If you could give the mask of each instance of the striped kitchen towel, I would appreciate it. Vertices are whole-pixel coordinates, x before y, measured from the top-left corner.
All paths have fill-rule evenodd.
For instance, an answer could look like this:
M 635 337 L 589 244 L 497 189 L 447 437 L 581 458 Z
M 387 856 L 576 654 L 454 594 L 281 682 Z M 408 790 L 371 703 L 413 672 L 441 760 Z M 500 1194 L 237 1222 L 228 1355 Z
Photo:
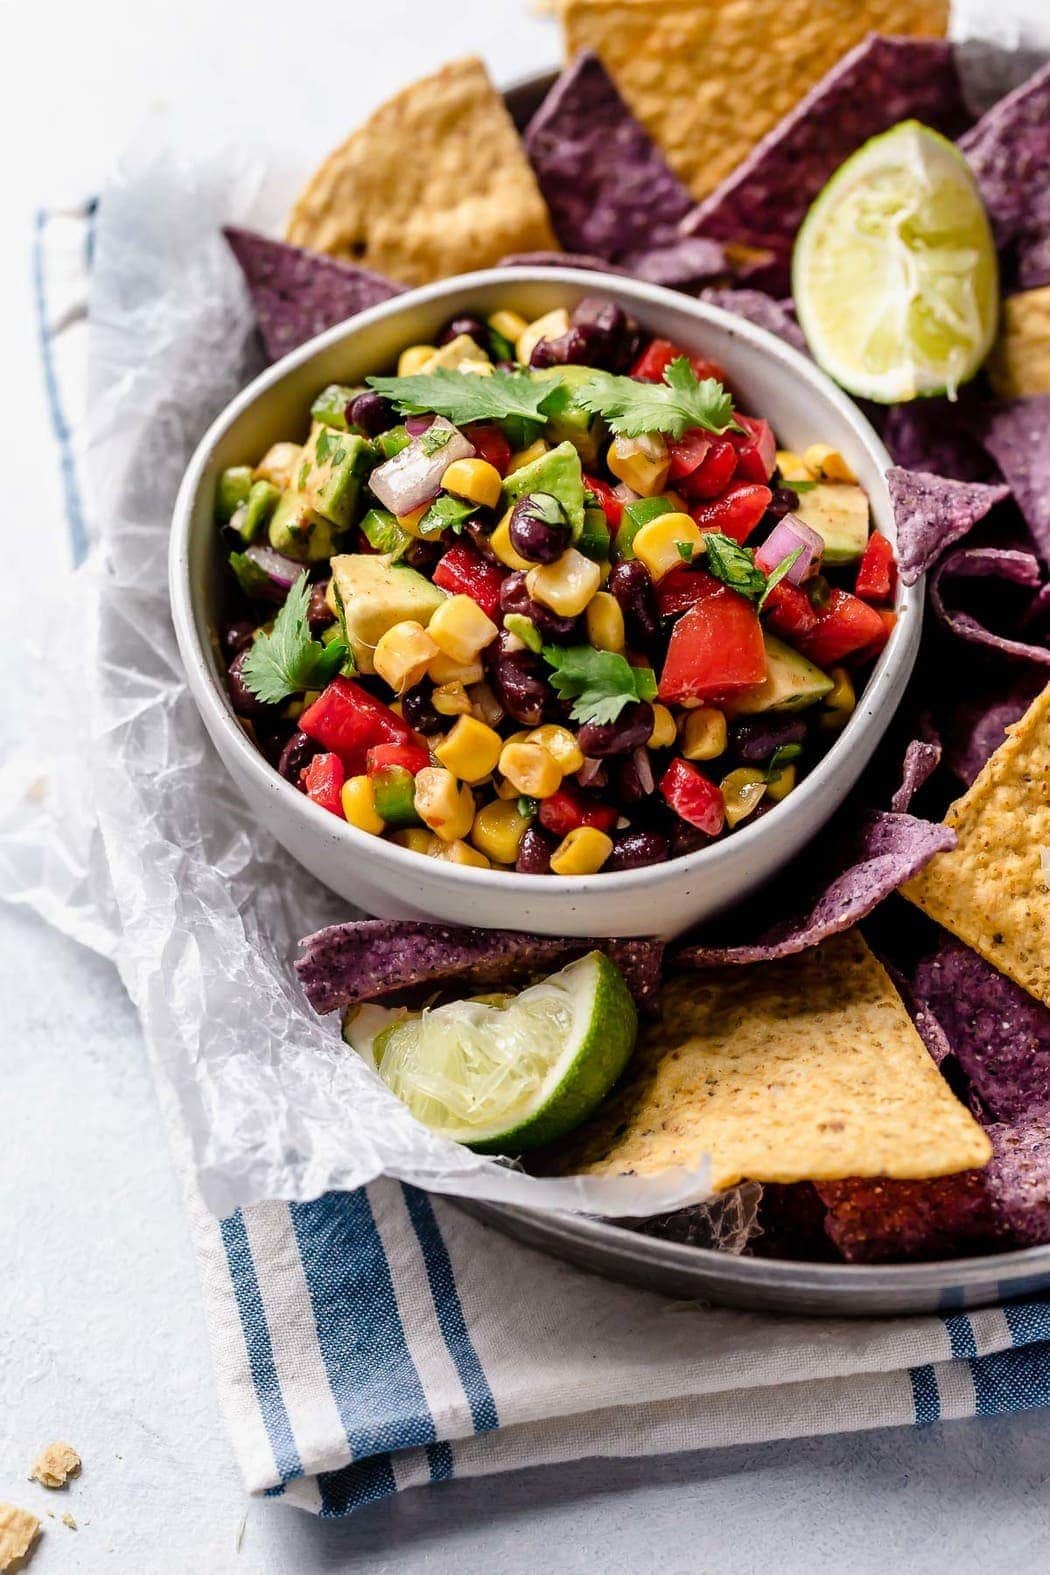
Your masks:
M 187 1182 L 220 1394 L 247 1487 L 331 1517 L 413 1485 L 591 1456 L 641 1455 L 1018 1410 L 1050 1404 L 1050 1302 L 1036 1301 L 962 1315 L 862 1322 L 775 1318 L 707 1308 L 608 1282 L 515 1243 L 442 1198 L 383 1179 L 353 1193 L 331 1193 L 309 1203 L 258 1205 L 216 1222 Z M 91 537 L 79 481 L 76 415 L 82 404 L 84 289 L 91 263 L 92 205 L 73 214 L 39 216 L 34 263 L 44 387 L 50 411 L 73 560 L 80 560 Z M 105 950 L 105 904 L 87 923 L 83 882 L 60 888 L 74 861 L 43 859 L 31 902 L 50 919 Z M 173 1114 L 175 1151 L 183 1140 Z

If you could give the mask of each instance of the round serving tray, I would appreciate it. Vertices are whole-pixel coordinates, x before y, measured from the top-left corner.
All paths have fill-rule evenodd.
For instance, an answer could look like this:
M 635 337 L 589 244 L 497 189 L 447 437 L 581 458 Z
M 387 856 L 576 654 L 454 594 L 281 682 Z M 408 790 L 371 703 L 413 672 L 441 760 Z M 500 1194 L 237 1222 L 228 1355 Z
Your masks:
M 520 1241 L 592 1271 L 663 1294 L 766 1312 L 857 1317 L 957 1311 L 1050 1291 L 1050 1246 L 955 1260 L 903 1265 L 862 1266 L 740 1257 L 652 1237 L 591 1217 L 531 1210 L 459 1197 L 454 1200 L 465 1211 Z M 503 95 L 516 126 L 523 129 L 557 75 L 548 71 L 510 84 Z

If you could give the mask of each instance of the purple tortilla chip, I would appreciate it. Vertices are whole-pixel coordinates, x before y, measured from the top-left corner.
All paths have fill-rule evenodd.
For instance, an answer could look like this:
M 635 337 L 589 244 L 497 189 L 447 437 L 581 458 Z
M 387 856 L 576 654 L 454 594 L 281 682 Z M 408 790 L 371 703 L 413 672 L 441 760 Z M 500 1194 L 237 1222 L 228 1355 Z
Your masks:
M 927 1181 L 908 1181 L 862 1178 L 816 1184 L 818 1192 L 827 1209 L 824 1228 L 847 1262 L 868 1263 L 938 1260 L 991 1251 L 1010 1245 L 1008 1228 L 996 1210 L 988 1190 L 985 1171 L 972 1170 Z
M 380 1000 L 421 985 L 460 982 L 471 987 L 488 987 L 539 971 L 553 971 L 572 958 L 595 948 L 604 951 L 617 963 L 640 1006 L 652 1001 L 660 984 L 663 943 L 656 940 L 613 940 L 535 936 L 506 930 L 445 926 L 431 923 L 369 920 L 333 925 L 303 939 L 295 967 L 310 1004 L 321 1014 L 361 1002 Z
M 914 739 L 908 744 L 903 763 L 901 784 L 892 797 L 891 808 L 894 813 L 903 813 L 907 811 L 916 793 L 923 787 L 939 766 L 942 756 L 942 747 L 938 739 Z
M 618 260 L 624 255 L 661 248 L 678 240 L 678 224 L 693 207 L 691 196 L 640 123 L 633 117 L 596 54 L 586 50 L 559 76 L 525 132 L 525 148 L 547 202 L 558 238 L 567 249 Z
M 804 336 L 795 316 L 793 303 L 789 300 L 780 301 L 760 290 L 750 289 L 708 288 L 701 293 L 700 299 L 712 305 L 744 318 L 756 326 L 769 332 L 801 352 L 809 354 Z
M 898 535 L 897 545 L 900 574 L 904 584 L 912 585 L 940 556 L 947 547 L 969 533 L 995 505 L 1009 497 L 1009 487 L 954 480 L 926 472 L 894 467 L 887 472 L 887 479 Z
M 942 728 L 945 763 L 963 783 L 969 786 L 1006 737 L 1006 728 L 1020 719 L 1045 685 L 1045 676 L 1037 667 L 1016 667 L 1007 675 L 998 677 L 998 681 L 968 686 L 968 691 L 953 707 Z
M 994 1125 L 988 1129 L 995 1151 L 985 1174 L 988 1191 L 1013 1245 L 1018 1248 L 1040 1245 L 1050 1241 L 1050 1109 L 1044 1106 L 1030 1111 L 1011 1122 Z
M 938 566 L 930 580 L 930 603 L 940 624 L 960 640 L 993 650 L 1005 657 L 1050 666 L 1050 647 L 1045 643 L 1023 642 L 990 629 L 973 612 L 947 605 L 944 584 L 946 580 L 973 580 L 979 582 L 982 600 L 986 600 L 990 581 L 1027 589 L 1037 589 L 1041 576 L 1039 562 L 1029 553 L 1014 549 L 990 547 L 973 547 L 954 552 Z
M 725 276 L 729 270 L 724 251 L 718 243 L 702 237 L 684 237 L 664 245 L 626 253 L 617 260 L 633 276 L 647 282 L 673 288 L 693 286 Z
M 358 266 L 282 243 L 243 229 L 228 227 L 223 232 L 247 282 L 260 333 L 269 358 L 274 362 L 321 332 L 404 291 L 402 286 Z
M 954 136 L 967 120 L 951 45 L 943 40 L 869 35 L 837 64 L 753 150 L 731 175 L 702 202 L 684 225 L 689 232 L 772 252 L 776 263 L 762 274 L 763 286 L 782 293 L 788 291 L 792 245 L 809 206 L 842 161 L 871 137 L 905 119 L 914 118 Z
M 835 874 L 823 874 L 801 910 L 774 924 L 754 941 L 732 945 L 715 945 L 706 940 L 678 952 L 675 960 L 688 966 L 706 967 L 749 964 L 784 957 L 813 947 L 836 933 L 852 928 L 901 885 L 920 871 L 936 853 L 954 848 L 956 836 L 949 828 L 902 814 L 880 813 L 868 816 L 844 847 L 832 841 Z M 768 909 L 768 895 L 762 900 L 762 907 Z
M 997 244 L 1012 252 L 1021 288 L 1032 288 L 1050 282 L 1050 62 L 994 106 L 958 142 L 970 165 L 991 218 Z
M 611 273 L 630 277 L 630 271 L 625 267 L 614 264 L 594 254 L 571 252 L 537 252 L 511 253 L 501 258 L 497 266 L 507 267 L 557 266 L 573 269 Z
M 931 1008 L 944 1031 L 956 1058 L 991 1118 L 1009 1122 L 1036 1105 L 1050 1105 L 1050 1010 L 956 939 L 946 937 L 937 952 L 920 962 L 914 976 L 914 994 Z
M 924 471 L 964 481 L 986 481 L 996 479 L 995 469 L 987 453 L 970 431 L 971 419 L 979 419 L 974 390 L 964 388 L 956 402 L 941 398 L 920 399 L 890 407 L 883 422 L 883 438 L 896 464 L 910 470 Z
M 997 463 L 1023 514 L 1044 564 L 1050 564 L 1050 402 L 1050 394 L 1005 402 L 987 412 L 979 428 L 981 441 Z

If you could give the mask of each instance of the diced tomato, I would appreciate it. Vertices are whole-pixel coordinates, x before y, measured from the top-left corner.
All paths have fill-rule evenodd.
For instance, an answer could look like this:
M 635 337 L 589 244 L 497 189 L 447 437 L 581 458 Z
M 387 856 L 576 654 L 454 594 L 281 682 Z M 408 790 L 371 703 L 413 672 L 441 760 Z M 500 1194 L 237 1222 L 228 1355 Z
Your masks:
M 666 339 L 656 338 L 639 355 L 632 367 L 630 375 L 635 379 L 657 383 L 662 381 L 667 367 L 675 360 L 683 356 L 688 359 L 697 378 L 713 378 L 722 383 L 727 381 L 725 372 L 718 363 L 700 355 L 691 355 L 681 347 Z
M 704 462 L 712 445 L 710 437 L 698 428 L 683 434 L 681 438 L 669 443 L 670 467 L 669 474 L 672 479 L 679 480 L 692 475 Z
M 795 639 L 803 654 L 820 667 L 830 666 L 871 647 L 878 651 L 889 636 L 880 612 L 850 593 L 833 587 L 824 606 L 817 611 L 815 623 L 810 630 Z
M 710 442 L 708 453 L 696 470 L 683 481 L 681 489 L 686 497 L 692 501 L 699 501 L 717 498 L 732 481 L 737 465 L 737 452 L 732 443 L 724 439 L 715 439 Z
M 867 646 L 858 651 L 851 660 L 857 665 L 873 660 L 880 654 L 895 626 L 897 619 L 897 614 L 892 610 L 885 608 L 877 608 L 877 612 L 882 624 L 882 628 L 878 636 Z
M 668 703 L 717 697 L 762 682 L 766 675 L 766 661 L 761 626 L 753 604 L 724 585 L 715 593 L 700 600 L 674 624 L 659 685 L 660 699 Z
M 483 556 L 463 541 L 449 548 L 434 569 L 432 577 L 434 584 L 452 594 L 467 594 L 478 604 L 490 619 L 497 622 L 500 599 L 500 588 L 506 572 Z
M 583 795 L 571 788 L 563 787 L 540 802 L 538 817 L 542 827 L 561 838 L 581 826 L 593 827 L 604 832 L 611 832 L 619 816 L 615 808 L 587 800 Z
M 505 475 L 510 462 L 512 451 L 510 444 L 502 431 L 496 424 L 482 423 L 474 423 L 466 426 L 463 430 L 465 435 L 474 446 L 477 456 L 493 465 L 501 476 Z
M 706 571 L 683 564 L 674 567 L 657 582 L 654 592 L 660 617 L 675 616 L 687 610 L 703 597 L 717 593 L 722 584 Z
M 431 764 L 430 751 L 424 747 L 412 743 L 402 744 L 378 744 L 367 750 L 366 769 L 369 776 L 374 775 L 379 771 L 392 767 L 399 767 L 407 770 L 414 776 Z
M 730 438 L 737 450 L 737 476 L 744 481 L 767 482 L 772 475 L 776 465 L 776 442 L 772 429 L 767 421 L 735 413 L 734 420 L 745 429 L 744 435 L 729 433 Z
M 875 531 L 870 538 L 858 568 L 855 589 L 856 596 L 870 602 L 885 602 L 891 600 L 896 584 L 897 570 L 892 546 L 886 537 Z
M 793 643 L 816 626 L 818 615 L 805 592 L 784 578 L 767 592 L 764 611 L 768 626 L 774 633 Z
M 742 545 L 762 519 L 772 500 L 771 490 L 767 486 L 748 482 L 734 484 L 715 500 L 697 506 L 690 512 L 701 531 L 710 530 L 721 532 Z
M 315 756 L 300 774 L 300 781 L 308 798 L 339 817 L 344 818 L 340 795 L 346 774 L 341 758 L 336 753 L 323 753 Z
M 671 809 L 683 820 L 712 836 L 717 836 L 723 827 L 725 816 L 724 800 L 720 788 L 692 764 L 680 758 L 675 758 L 659 782 L 659 790 Z
M 407 723 L 386 705 L 352 680 L 337 676 L 298 720 L 300 729 L 339 757 L 348 775 L 360 774 L 365 768 L 368 750 L 375 745 L 385 743 L 417 743 L 417 737 Z
M 622 521 L 623 505 L 610 484 L 584 473 L 584 485 L 598 500 L 604 512 L 608 526 L 614 534 Z

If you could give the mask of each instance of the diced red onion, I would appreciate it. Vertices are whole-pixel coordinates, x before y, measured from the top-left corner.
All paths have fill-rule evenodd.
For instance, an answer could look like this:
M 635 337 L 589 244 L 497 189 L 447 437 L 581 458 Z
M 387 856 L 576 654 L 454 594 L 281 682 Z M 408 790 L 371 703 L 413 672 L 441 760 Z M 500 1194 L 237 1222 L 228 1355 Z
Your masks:
M 419 436 L 433 424 L 435 418 L 433 414 L 420 414 L 406 416 L 405 425 L 406 429 L 411 436 Z
M 473 444 L 443 417 L 436 417 L 427 429 L 427 434 L 447 429 L 451 435 L 447 443 L 428 456 L 418 438 L 372 472 L 369 483 L 372 492 L 384 506 L 397 516 L 406 515 L 436 497 L 445 470 L 453 461 L 473 457 L 476 451 Z
M 639 786 L 644 797 L 652 794 L 655 788 L 655 780 L 652 769 L 648 748 L 644 745 L 635 749 L 632 753 L 632 759 L 634 764 Z
M 305 570 L 303 565 L 267 546 L 254 545 L 248 547 L 245 554 L 268 578 L 277 591 L 283 594 L 287 592 Z
M 576 775 L 581 787 L 588 787 L 604 775 L 603 763 L 600 759 L 589 757 L 584 757 L 584 761 Z
M 625 482 L 621 482 L 613 488 L 613 494 L 620 502 L 625 507 L 629 504 L 637 501 L 640 495 L 636 492 Z
M 778 522 L 765 542 L 755 550 L 755 564 L 768 574 L 782 561 L 801 547 L 802 551 L 785 575 L 786 580 L 799 586 L 819 569 L 825 545 L 821 536 L 793 513 L 789 513 Z

